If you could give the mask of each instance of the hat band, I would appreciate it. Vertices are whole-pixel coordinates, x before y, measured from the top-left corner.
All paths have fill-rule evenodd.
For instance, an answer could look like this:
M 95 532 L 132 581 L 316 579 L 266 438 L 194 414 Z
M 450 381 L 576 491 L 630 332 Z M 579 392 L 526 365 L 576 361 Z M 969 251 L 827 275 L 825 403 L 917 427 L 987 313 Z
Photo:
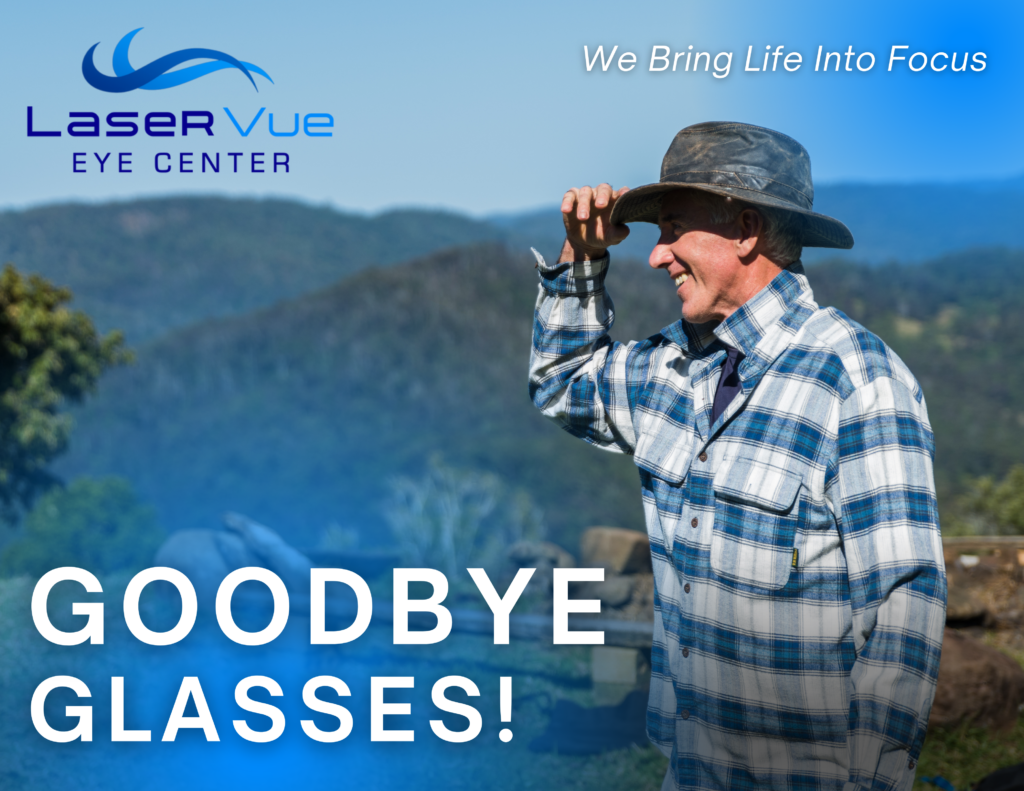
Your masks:
M 793 203 L 806 210 L 812 210 L 813 199 L 794 187 L 767 177 L 732 171 L 717 170 L 709 171 L 692 171 L 686 170 L 663 173 L 660 180 L 663 184 L 667 182 L 739 188 L 759 192 L 787 202 Z

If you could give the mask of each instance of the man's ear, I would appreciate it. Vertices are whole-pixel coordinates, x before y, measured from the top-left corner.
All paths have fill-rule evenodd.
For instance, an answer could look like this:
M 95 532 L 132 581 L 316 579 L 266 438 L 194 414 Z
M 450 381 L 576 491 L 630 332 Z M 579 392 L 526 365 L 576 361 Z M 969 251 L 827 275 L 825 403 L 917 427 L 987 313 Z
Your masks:
M 763 235 L 765 224 L 762 215 L 754 209 L 743 209 L 736 219 L 737 229 L 737 237 L 735 241 L 737 256 L 741 260 L 750 257 L 755 251 Z

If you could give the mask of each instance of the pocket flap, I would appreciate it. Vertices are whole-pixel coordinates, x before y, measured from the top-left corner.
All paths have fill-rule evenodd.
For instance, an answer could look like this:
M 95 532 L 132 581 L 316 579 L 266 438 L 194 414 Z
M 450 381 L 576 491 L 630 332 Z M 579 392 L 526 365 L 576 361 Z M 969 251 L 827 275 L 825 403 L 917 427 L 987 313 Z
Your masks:
M 690 448 L 686 446 L 676 449 L 666 444 L 664 447 L 652 449 L 648 447 L 642 449 L 642 455 L 638 453 L 634 455 L 634 462 L 636 466 L 654 476 L 672 484 L 680 484 L 685 480 L 689 470 L 690 462 Z
M 793 472 L 747 458 L 738 458 L 719 467 L 714 477 L 713 486 L 716 496 L 728 500 L 751 504 L 774 513 L 786 513 L 792 508 L 801 485 L 801 477 Z
M 710 564 L 713 571 L 719 576 L 733 582 L 773 590 L 778 590 L 785 586 L 789 579 L 793 558 L 792 542 L 789 546 L 778 547 L 745 541 L 716 530 L 713 536 L 710 549 Z
M 686 478 L 697 443 L 697 438 L 690 428 L 677 425 L 667 418 L 659 417 L 657 427 L 641 433 L 634 455 L 634 461 L 637 466 L 655 476 L 673 484 L 680 484 Z

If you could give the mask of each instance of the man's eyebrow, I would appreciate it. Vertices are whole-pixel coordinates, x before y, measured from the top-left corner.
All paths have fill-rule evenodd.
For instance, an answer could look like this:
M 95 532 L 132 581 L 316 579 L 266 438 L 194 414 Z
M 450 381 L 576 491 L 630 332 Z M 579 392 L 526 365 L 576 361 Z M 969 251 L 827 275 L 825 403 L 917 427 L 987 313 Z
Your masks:
M 692 226 L 699 225 L 699 219 L 695 217 L 693 211 L 687 212 L 685 211 L 681 212 L 677 211 L 659 216 L 658 224 L 672 222 L 676 221 L 685 222 Z

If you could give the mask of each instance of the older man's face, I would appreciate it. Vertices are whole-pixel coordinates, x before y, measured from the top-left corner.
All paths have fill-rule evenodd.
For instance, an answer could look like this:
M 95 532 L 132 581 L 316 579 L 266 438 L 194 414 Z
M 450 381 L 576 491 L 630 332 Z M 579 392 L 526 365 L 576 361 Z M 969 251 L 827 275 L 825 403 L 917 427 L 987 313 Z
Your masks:
M 738 235 L 735 223 L 716 225 L 711 222 L 706 208 L 695 201 L 693 190 L 680 190 L 668 194 L 663 201 L 659 218 L 660 237 L 649 258 L 651 267 L 665 270 L 676 286 L 676 292 L 682 301 L 682 316 L 690 323 L 721 322 L 747 299 L 740 280 L 743 267 L 736 253 L 734 241 Z

